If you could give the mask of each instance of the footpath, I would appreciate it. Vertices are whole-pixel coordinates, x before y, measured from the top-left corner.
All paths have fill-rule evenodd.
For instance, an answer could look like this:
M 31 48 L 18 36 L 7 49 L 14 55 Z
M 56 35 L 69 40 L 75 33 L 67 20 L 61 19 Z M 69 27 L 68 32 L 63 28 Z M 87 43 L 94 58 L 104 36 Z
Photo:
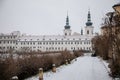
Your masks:
M 54 73 L 51 71 L 50 71 L 43 73 L 43 77 L 44 79 L 42 80 L 112 80 L 111 76 L 110 78 L 108 71 L 109 73 L 109 68 L 107 66 L 108 64 L 100 59 L 101 58 L 95 57 L 91 57 L 90 55 L 87 55 L 77 58 L 77 61 L 74 60 L 70 63 L 72 64 L 65 65 L 61 65 L 63 66 L 58 67 L 56 73 Z M 39 80 L 39 73 L 38 75 L 31 77 L 27 79 L 24 80 Z

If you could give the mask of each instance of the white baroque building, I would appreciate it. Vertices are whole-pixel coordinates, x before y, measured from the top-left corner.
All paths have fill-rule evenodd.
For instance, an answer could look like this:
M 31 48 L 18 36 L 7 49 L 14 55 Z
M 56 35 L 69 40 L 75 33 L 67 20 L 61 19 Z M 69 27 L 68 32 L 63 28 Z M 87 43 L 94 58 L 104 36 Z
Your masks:
M 20 51 L 25 51 L 23 50 L 28 51 L 62 51 L 66 49 L 70 51 L 77 50 L 90 50 L 91 52 L 92 48 L 92 45 L 91 40 L 94 36 L 93 31 L 94 27 L 92 25 L 90 11 L 88 11 L 88 16 L 85 28 L 84 31 L 85 29 L 84 34 L 82 29 L 81 28 L 81 33 L 76 33 L 72 34 L 72 30 L 69 28 L 71 28 L 69 24 L 69 19 L 68 14 L 66 20 L 66 25 L 64 27 L 64 32 L 63 30 L 64 35 L 47 35 L 41 36 L 43 35 L 38 36 L 32 35 L 24 35 L 20 34 L 20 32 L 19 31 L 15 31 L 9 34 L 5 34 L 1 33 L 0 36 L 0 51 L 7 51 L 11 50 Z

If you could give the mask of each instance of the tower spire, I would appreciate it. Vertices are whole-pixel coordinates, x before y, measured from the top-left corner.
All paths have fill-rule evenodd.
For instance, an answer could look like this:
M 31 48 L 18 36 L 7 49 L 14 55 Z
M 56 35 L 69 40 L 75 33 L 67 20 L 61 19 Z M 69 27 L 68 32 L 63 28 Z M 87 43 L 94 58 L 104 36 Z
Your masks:
M 86 26 L 92 26 L 93 22 L 92 24 L 91 19 L 90 9 L 89 8 L 88 13 L 87 19 Z
M 67 25 L 69 25 L 69 18 L 67 13 L 66 24 Z
M 67 10 L 67 15 L 66 22 L 65 29 L 70 29 L 69 20 L 68 12 Z
M 69 23 L 68 11 L 67 11 L 66 24 L 64 27 L 65 28 L 64 31 L 64 35 L 66 36 L 70 36 L 71 35 L 71 31 Z

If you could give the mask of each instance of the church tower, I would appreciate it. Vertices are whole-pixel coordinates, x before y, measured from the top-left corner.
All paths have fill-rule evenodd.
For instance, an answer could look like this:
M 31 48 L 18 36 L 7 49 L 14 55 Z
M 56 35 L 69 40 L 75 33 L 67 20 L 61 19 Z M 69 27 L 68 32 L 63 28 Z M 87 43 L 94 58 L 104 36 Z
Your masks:
M 85 35 L 89 35 L 92 36 L 93 35 L 93 31 L 94 27 L 92 26 L 93 22 L 92 24 L 91 19 L 90 9 L 88 12 L 87 20 L 85 28 Z
M 70 36 L 71 35 L 71 31 L 69 23 L 69 19 L 68 14 L 66 20 L 66 25 L 64 27 L 64 35 L 66 36 Z

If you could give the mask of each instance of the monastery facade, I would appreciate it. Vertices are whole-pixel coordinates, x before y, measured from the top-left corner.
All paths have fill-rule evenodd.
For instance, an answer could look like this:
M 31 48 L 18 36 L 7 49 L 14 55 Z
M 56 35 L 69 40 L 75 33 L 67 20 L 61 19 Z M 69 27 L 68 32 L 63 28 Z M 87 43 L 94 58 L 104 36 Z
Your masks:
M 12 49 L 12 50 L 17 51 L 61 51 L 65 50 L 65 49 L 70 51 L 77 50 L 90 50 L 91 52 L 92 48 L 92 45 L 91 40 L 94 36 L 93 32 L 94 28 L 92 25 L 90 11 L 88 11 L 88 15 L 86 25 L 84 28 L 84 34 L 82 29 L 81 28 L 81 33 L 78 33 L 72 34 L 71 26 L 69 24 L 69 19 L 68 14 L 66 20 L 66 25 L 64 26 L 63 35 L 41 35 L 37 36 L 33 35 L 23 35 L 18 31 L 11 32 L 10 34 L 5 34 L 1 33 L 0 36 L 0 51 L 8 51 Z

